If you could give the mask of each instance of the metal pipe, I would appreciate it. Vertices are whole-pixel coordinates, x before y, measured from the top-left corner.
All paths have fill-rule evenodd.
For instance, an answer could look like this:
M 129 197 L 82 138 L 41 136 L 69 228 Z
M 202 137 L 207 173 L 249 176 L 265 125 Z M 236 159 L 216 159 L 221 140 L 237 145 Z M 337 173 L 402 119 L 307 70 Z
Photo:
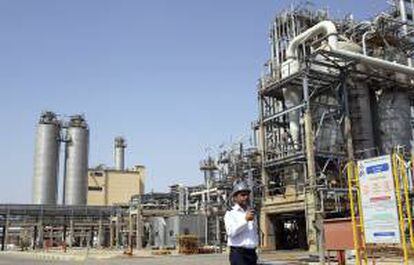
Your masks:
M 328 38 L 328 42 L 331 47 L 337 47 L 338 38 L 337 37 L 337 32 L 336 27 L 332 21 L 326 21 L 322 21 L 292 39 L 292 41 L 290 42 L 286 52 L 287 59 L 293 59 L 297 58 L 298 46 L 310 38 L 318 35 L 324 33 Z
M 377 58 L 372 57 L 340 49 L 333 49 L 333 52 L 339 55 L 340 55 L 352 58 L 357 60 L 364 64 L 365 64 L 378 67 L 384 69 L 390 70 L 412 76 L 414 76 L 414 68 L 404 65 L 397 63 L 391 62 Z
M 407 34 L 407 24 L 406 26 L 407 20 L 407 15 L 406 11 L 405 0 L 399 0 L 399 4 L 400 14 L 401 19 L 404 24 L 402 27 L 404 33 Z
M 2 246 L 3 250 L 7 250 L 7 246 L 9 242 L 9 234 L 10 218 L 10 214 L 7 214 L 5 219 L 5 224 L 3 228 L 3 242 Z
M 411 7 L 412 15 L 411 16 L 413 21 L 414 19 L 414 0 L 411 0 Z
M 375 32 L 372 30 L 365 32 L 362 37 L 362 41 L 363 53 L 366 57 L 367 56 L 366 45 L 366 37 L 369 33 L 370 34 Z
M 354 59 L 355 59 L 365 64 L 409 75 L 414 76 L 414 68 L 404 65 L 398 63 L 392 62 L 377 58 L 372 57 L 338 48 L 338 42 L 337 31 L 335 26 L 333 22 L 329 21 L 322 21 L 305 31 L 301 34 L 294 38 L 289 45 L 287 52 L 287 57 L 291 59 L 296 59 L 298 51 L 298 46 L 310 38 L 318 35 L 324 33 L 328 38 L 328 43 L 333 53 Z
M 141 197 L 140 199 L 139 197 L 137 206 L 136 225 L 136 248 L 137 250 L 141 250 L 142 248 L 142 241 L 143 229 L 142 212 L 142 208 Z
M 405 3 L 405 0 L 400 0 L 399 2 L 400 16 L 403 23 L 402 30 L 405 37 L 408 33 L 407 20 L 407 15 Z M 412 58 L 407 58 L 407 65 L 411 67 L 412 67 Z
M 65 198 L 66 193 L 65 192 L 66 188 L 67 170 L 67 163 L 65 162 L 63 164 L 63 179 L 62 198 L 62 205 L 65 205 L 66 197 Z M 70 142 L 66 139 L 68 138 L 67 128 L 63 137 L 62 135 L 62 141 L 64 144 L 64 157 L 65 161 L 66 159 L 68 156 L 68 142 Z
M 192 196 L 203 195 L 203 194 L 216 192 L 219 190 L 216 188 L 210 188 L 212 189 L 207 189 L 200 191 L 193 192 L 189 194 L 190 198 Z

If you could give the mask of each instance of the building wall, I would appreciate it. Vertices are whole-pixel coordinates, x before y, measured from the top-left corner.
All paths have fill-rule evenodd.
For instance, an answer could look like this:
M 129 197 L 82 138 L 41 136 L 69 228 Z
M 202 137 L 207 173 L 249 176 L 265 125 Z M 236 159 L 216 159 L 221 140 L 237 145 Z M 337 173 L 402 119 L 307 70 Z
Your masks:
M 105 196 L 106 194 L 106 190 L 107 172 L 103 170 L 97 170 L 89 169 L 88 172 L 88 189 L 87 204 L 90 205 L 107 205 L 106 202 Z
M 145 167 L 141 166 L 137 166 L 132 170 L 122 171 L 118 171 L 110 169 L 106 169 L 102 170 L 98 169 L 88 169 L 88 205 L 103 205 L 124 204 L 129 203 L 132 195 L 143 194 L 145 189 L 144 187 L 145 177 Z

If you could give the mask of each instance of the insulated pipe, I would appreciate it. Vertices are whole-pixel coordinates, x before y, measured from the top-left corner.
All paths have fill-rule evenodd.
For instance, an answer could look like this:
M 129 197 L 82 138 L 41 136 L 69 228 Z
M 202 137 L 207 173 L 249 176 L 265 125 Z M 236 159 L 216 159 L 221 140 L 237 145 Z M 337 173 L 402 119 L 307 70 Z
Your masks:
M 338 48 L 338 42 L 337 31 L 335 26 L 333 22 L 329 21 L 322 21 L 302 33 L 294 38 L 290 43 L 287 50 L 287 59 L 296 59 L 298 52 L 298 46 L 310 38 L 318 35 L 324 33 L 328 38 L 328 43 L 330 47 L 332 52 L 341 55 L 358 60 L 362 63 L 365 64 L 409 75 L 414 77 L 414 68 L 408 66 L 393 62 L 388 61 L 381 59 L 368 56 L 357 53 L 344 50 Z
M 318 35 L 323 33 L 328 36 L 328 40 L 329 46 L 333 47 L 337 47 L 338 38 L 337 37 L 337 32 L 336 27 L 333 22 L 329 21 L 322 21 L 292 39 L 287 49 L 286 53 L 287 59 L 292 59 L 297 58 L 298 50 L 298 46 L 303 43 L 310 38 Z
M 366 41 L 366 39 L 367 35 L 370 34 L 374 33 L 374 31 L 372 30 L 365 32 L 362 37 L 362 41 L 363 53 L 366 57 L 367 54 Z
M 355 59 L 359 60 L 360 62 L 364 64 L 378 67 L 384 69 L 391 70 L 396 72 L 403 73 L 408 75 L 412 78 L 414 75 L 414 68 L 408 66 L 393 62 L 388 61 L 381 59 L 368 56 L 340 49 L 331 49 L 334 53 Z
M 407 15 L 405 3 L 405 0 L 400 0 L 399 2 L 400 16 L 403 23 L 402 28 L 403 34 L 406 36 L 408 33 L 407 20 Z M 408 58 L 407 60 L 407 64 L 408 66 L 412 66 L 412 58 Z

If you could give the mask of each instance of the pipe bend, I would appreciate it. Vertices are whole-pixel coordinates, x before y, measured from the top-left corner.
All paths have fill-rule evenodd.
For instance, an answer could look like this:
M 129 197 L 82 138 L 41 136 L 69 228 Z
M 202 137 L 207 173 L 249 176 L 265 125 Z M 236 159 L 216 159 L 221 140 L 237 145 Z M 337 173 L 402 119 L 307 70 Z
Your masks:
M 287 54 L 287 61 L 291 61 L 296 59 L 298 52 L 298 46 L 303 43 L 310 38 L 314 37 L 320 34 L 324 34 L 324 36 L 328 38 L 328 43 L 330 47 L 332 52 L 358 60 L 363 64 L 370 65 L 384 69 L 386 69 L 406 74 L 413 78 L 414 74 L 414 69 L 410 66 L 400 64 L 391 62 L 378 58 L 376 58 L 346 50 L 338 48 L 338 35 L 337 30 L 335 25 L 332 21 L 326 20 L 320 22 L 292 39 L 287 49 L 286 56 Z
M 323 33 L 324 35 L 328 37 L 328 43 L 333 49 L 337 49 L 337 43 L 338 39 L 337 37 L 338 33 L 335 25 L 332 21 L 326 20 L 320 22 L 307 30 L 303 32 L 294 38 L 293 38 L 288 47 L 286 55 L 287 55 L 287 59 L 293 59 L 297 57 L 298 50 L 298 46 L 302 43 L 311 38 Z

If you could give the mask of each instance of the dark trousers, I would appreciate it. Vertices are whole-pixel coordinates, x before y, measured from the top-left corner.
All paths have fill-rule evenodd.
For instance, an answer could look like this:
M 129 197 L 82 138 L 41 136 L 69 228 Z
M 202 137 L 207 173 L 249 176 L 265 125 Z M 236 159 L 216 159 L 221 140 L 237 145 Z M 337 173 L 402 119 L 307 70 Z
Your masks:
M 248 249 L 240 247 L 230 247 L 230 264 L 233 265 L 257 265 L 257 255 L 255 250 L 253 249 Z

